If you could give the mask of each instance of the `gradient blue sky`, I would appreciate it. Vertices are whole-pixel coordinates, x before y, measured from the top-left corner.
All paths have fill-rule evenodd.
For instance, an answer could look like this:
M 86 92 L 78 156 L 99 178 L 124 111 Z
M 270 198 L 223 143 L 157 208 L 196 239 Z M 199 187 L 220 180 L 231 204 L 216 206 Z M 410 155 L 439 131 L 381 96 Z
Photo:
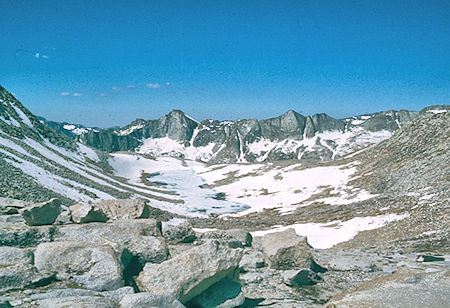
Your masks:
M 213 1 L 95 1 L 16 0 L 0 2 L 0 84 L 12 92 L 33 112 L 49 119 L 101 126 L 124 125 L 137 118 L 154 119 L 174 109 L 181 109 L 197 119 L 267 118 L 279 115 L 290 109 L 306 114 L 325 112 L 336 118 L 389 109 L 420 109 L 430 104 L 450 104 L 450 1 L 410 1 L 382 0 L 326 1 L 317 0 L 275 1 Z

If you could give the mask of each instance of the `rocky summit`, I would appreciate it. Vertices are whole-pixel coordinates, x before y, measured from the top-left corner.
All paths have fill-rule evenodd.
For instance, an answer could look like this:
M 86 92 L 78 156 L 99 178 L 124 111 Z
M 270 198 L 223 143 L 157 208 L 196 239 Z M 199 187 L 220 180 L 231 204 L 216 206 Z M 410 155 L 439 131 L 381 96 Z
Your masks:
M 449 119 L 448 106 L 432 106 L 419 111 L 388 111 L 335 120 L 325 114 L 304 116 L 292 111 L 268 120 L 196 121 L 177 109 L 156 120 L 137 120 L 123 128 L 102 129 L 49 121 L 35 116 L 5 89 L 0 89 L 0 307 L 106 307 L 110 308 L 171 307 L 444 307 L 450 306 L 449 243 Z

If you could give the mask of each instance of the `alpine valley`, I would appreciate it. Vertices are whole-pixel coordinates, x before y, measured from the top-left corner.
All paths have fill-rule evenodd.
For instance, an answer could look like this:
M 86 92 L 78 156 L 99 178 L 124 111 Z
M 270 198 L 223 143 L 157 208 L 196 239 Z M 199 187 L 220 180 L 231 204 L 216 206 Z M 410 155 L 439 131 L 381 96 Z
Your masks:
M 450 171 L 449 105 L 430 106 L 419 111 L 393 110 L 336 119 L 323 113 L 305 116 L 291 110 L 280 116 L 264 120 L 249 119 L 225 121 L 209 120 L 197 121 L 177 109 L 155 120 L 138 119 L 124 127 L 102 128 L 50 121 L 34 115 L 4 88 L 0 88 L 0 307 L 321 307 L 450 307 L 449 185 Z

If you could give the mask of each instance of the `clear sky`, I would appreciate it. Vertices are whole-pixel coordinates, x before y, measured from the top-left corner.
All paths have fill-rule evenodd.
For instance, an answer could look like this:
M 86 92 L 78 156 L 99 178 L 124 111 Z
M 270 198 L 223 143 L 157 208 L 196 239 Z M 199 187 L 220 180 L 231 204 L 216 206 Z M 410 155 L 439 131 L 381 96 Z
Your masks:
M 346 1 L 296 0 L 292 1 L 234 0 L 139 1 L 3 0 L 0 4 L 0 84 L 12 92 L 33 112 L 52 120 L 66 121 L 103 127 L 126 124 L 137 118 L 154 119 L 174 109 L 180 109 L 200 120 L 207 118 L 222 119 L 253 118 L 261 119 L 277 116 L 290 109 L 306 114 L 325 112 L 336 118 L 389 109 L 420 109 L 431 104 L 450 104 L 450 1 L 416 0 L 360 0 Z

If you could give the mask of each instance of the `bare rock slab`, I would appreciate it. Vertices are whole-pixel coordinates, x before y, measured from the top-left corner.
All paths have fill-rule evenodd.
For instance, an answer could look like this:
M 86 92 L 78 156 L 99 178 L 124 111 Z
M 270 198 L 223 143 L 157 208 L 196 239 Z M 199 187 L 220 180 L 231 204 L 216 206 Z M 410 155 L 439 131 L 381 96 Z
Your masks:
M 0 246 L 34 246 L 40 243 L 44 242 L 48 242 L 52 240 L 51 235 L 53 233 L 54 227 L 52 226 L 44 226 L 30 227 L 22 223 L 0 222 Z
M 290 228 L 285 231 L 266 234 L 261 241 L 261 246 L 267 262 L 273 269 L 285 270 L 297 268 L 308 268 L 311 266 L 312 256 L 311 252 L 312 248 L 307 242 L 306 237 L 297 235 L 294 229 Z
M 54 223 L 61 211 L 61 201 L 55 198 L 51 199 L 51 200 L 30 206 L 23 209 L 22 214 L 26 224 L 32 226 L 46 225 L 50 225 Z
M 76 296 L 74 297 L 50 298 L 37 301 L 38 307 L 45 308 L 65 308 L 69 307 L 84 308 L 112 308 L 116 307 L 116 303 L 107 298 L 99 296 Z
M 8 266 L 16 264 L 31 264 L 33 261 L 33 254 L 31 250 L 30 249 L 26 249 L 18 248 L 14 247 L 0 246 L 0 266 Z
M 143 292 L 134 294 L 125 295 L 119 304 L 119 308 L 146 308 L 153 307 L 176 308 L 184 308 L 185 306 L 173 296 L 169 295 L 161 294 L 157 294 L 146 292 Z
M 52 273 L 46 272 L 40 272 L 33 266 L 29 264 L 17 264 L 10 266 L 0 266 L 0 293 L 10 290 L 15 290 L 22 289 L 33 286 L 47 283 L 46 281 L 50 282 L 54 278 Z
M 168 294 L 174 296 L 183 303 L 187 302 L 200 294 L 214 284 L 226 278 L 233 280 L 238 274 L 238 269 L 242 254 L 242 249 L 231 249 L 216 242 L 211 241 L 207 243 L 193 248 L 171 259 L 160 264 L 153 264 L 147 263 L 142 271 L 136 279 L 139 290 L 158 294 Z
M 43 243 L 38 246 L 35 252 L 35 265 L 39 271 L 51 271 L 56 273 L 57 279 L 71 281 L 90 289 L 99 291 L 112 290 L 123 287 L 122 272 L 121 266 L 113 249 L 108 245 L 95 245 L 78 242 L 59 242 Z

